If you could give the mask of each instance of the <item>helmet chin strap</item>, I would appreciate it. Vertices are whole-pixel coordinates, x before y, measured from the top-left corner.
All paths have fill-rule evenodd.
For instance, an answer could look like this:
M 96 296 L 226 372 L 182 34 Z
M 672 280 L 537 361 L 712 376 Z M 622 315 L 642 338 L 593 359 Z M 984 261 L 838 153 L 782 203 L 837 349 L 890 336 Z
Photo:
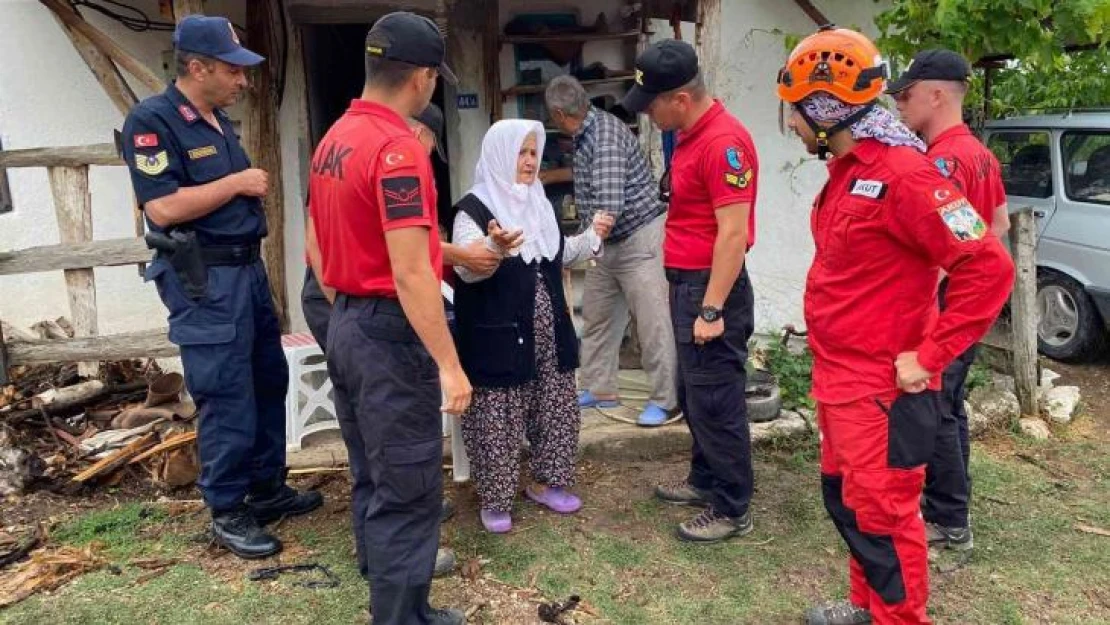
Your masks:
M 833 135 L 848 128 L 869 113 L 876 104 L 871 103 L 827 129 L 818 125 L 805 110 L 803 106 L 798 105 L 796 109 L 811 129 L 815 133 L 818 151 L 817 155 L 820 160 L 827 160 L 831 152 L 829 146 L 829 138 Z

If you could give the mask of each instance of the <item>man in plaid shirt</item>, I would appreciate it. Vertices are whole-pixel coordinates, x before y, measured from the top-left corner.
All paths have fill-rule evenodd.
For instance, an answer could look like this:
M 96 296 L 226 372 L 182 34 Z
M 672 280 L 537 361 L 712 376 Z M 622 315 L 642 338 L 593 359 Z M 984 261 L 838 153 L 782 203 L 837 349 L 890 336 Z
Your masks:
M 610 213 L 617 219 L 605 246 L 604 254 L 587 273 L 583 296 L 583 332 L 580 407 L 614 407 L 619 405 L 618 376 L 620 341 L 631 311 L 642 350 L 642 362 L 652 385 L 651 396 L 637 423 L 645 427 L 664 424 L 670 411 L 675 408 L 675 350 L 668 303 L 668 288 L 662 265 L 662 242 L 666 205 L 658 198 L 657 187 L 637 138 L 623 121 L 591 105 L 582 85 L 570 75 L 552 80 L 545 93 L 547 107 L 554 126 L 575 139 L 574 170 L 574 197 L 577 210 L 587 224 L 598 210 Z

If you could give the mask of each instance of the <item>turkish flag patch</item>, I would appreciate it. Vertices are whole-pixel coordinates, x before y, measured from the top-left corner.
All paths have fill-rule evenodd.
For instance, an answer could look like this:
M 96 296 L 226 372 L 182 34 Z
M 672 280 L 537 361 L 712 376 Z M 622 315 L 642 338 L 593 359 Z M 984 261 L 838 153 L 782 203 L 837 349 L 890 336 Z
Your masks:
M 415 163 L 414 155 L 411 150 L 404 148 L 396 148 L 384 152 L 382 158 L 383 170 L 387 172 L 404 167 L 413 167 Z
M 384 203 L 385 216 L 387 220 L 393 220 L 423 216 L 424 211 L 420 180 L 417 176 L 385 178 L 381 180 L 381 184 Z
M 149 133 L 145 134 L 138 134 L 134 135 L 134 144 L 135 148 L 149 148 L 158 147 L 159 143 L 157 134 L 153 133 Z

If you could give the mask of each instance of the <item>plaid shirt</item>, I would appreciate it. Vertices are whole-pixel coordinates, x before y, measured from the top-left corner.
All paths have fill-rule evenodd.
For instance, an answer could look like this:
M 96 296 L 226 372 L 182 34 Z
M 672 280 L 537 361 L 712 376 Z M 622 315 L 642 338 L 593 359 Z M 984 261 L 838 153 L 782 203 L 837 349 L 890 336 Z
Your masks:
M 658 199 L 658 188 L 638 140 L 625 123 L 608 113 L 591 106 L 575 138 L 574 173 L 574 200 L 584 226 L 588 225 L 596 211 L 605 210 L 616 217 L 608 242 L 615 242 L 625 239 L 666 211 L 666 204 Z

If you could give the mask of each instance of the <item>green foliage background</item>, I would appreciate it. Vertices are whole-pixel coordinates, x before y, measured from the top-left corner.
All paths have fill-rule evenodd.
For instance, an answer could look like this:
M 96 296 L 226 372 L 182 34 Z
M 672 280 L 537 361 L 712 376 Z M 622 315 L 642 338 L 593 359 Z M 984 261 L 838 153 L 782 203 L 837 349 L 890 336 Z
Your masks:
M 1110 0 L 896 0 L 875 18 L 880 31 L 879 48 L 893 61 L 896 73 L 906 66 L 915 52 L 932 47 L 946 47 L 960 52 L 973 61 L 994 55 L 1011 54 L 1015 58 L 993 71 L 990 108 L 992 117 L 1050 109 L 1110 107 Z M 976 71 L 969 105 L 977 115 L 981 114 L 985 71 L 981 69 Z M 1094 44 L 1095 49 L 1068 53 L 1065 47 Z

